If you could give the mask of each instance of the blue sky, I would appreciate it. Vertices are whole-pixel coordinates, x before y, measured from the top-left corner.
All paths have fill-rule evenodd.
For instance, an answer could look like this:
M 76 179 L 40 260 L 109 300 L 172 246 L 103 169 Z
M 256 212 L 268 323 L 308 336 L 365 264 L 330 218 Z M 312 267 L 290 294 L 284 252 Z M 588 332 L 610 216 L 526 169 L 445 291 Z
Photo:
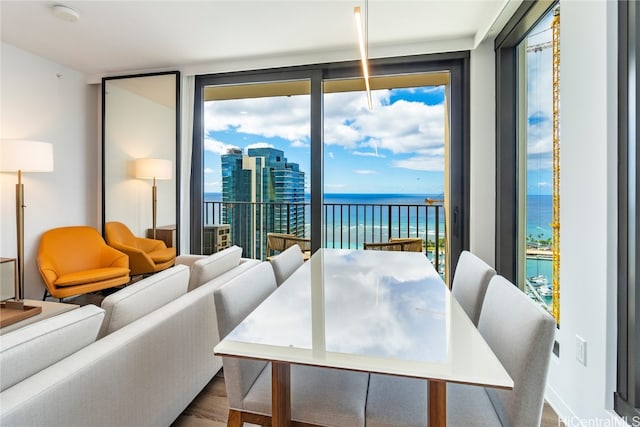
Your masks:
M 443 193 L 444 137 L 444 86 L 409 89 L 380 90 L 373 92 L 374 111 L 368 109 L 365 93 L 359 92 L 325 94 L 325 148 L 325 192 L 330 193 L 382 193 L 439 194 Z M 236 147 L 245 150 L 252 147 L 269 146 L 283 150 L 289 161 L 299 163 L 302 170 L 309 174 L 310 168 L 309 120 L 309 96 L 300 96 L 261 98 L 207 102 L 205 106 L 205 192 L 220 192 L 220 156 L 227 148 Z
M 552 48 L 546 48 L 541 50 L 534 50 L 527 53 L 527 172 L 527 193 L 532 194 L 539 194 L 548 195 L 552 193 L 552 174 L 551 170 L 552 160 Z M 531 30 L 529 37 L 525 40 L 528 46 L 538 45 L 551 41 L 552 34 L 550 29 L 553 12 L 549 12 L 538 25 Z

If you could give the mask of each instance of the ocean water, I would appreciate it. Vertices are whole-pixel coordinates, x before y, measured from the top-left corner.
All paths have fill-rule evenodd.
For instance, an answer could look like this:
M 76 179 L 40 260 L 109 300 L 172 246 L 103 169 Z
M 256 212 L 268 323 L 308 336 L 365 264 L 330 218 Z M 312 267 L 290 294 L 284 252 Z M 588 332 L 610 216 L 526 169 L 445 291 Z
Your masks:
M 527 222 L 526 224 L 527 236 L 531 236 L 537 240 L 543 240 L 550 239 L 552 235 L 551 225 L 552 219 L 552 195 L 529 195 L 527 198 Z
M 437 233 L 440 239 L 444 238 L 445 225 L 444 216 L 442 209 L 436 216 L 435 207 L 426 208 L 425 198 L 442 201 L 443 195 L 387 194 L 332 194 L 326 193 L 324 197 L 326 228 L 332 231 L 326 235 L 325 246 L 330 247 L 355 248 L 362 247 L 363 242 L 378 242 L 387 241 L 391 237 L 421 237 L 428 241 L 436 242 L 436 221 L 438 225 Z M 221 193 L 205 193 L 205 201 L 217 202 L 222 200 Z M 310 208 L 305 210 L 305 227 L 306 235 L 310 234 Z M 310 194 L 305 197 L 305 202 L 310 203 Z M 391 227 L 391 235 L 388 234 Z M 390 204 L 393 208 L 389 209 Z
M 337 194 L 325 193 L 323 202 L 328 205 L 350 204 L 355 205 L 361 204 L 384 205 L 415 205 L 424 206 L 426 198 L 441 200 L 443 195 L 387 194 Z M 527 220 L 526 229 L 527 235 L 536 240 L 551 239 L 552 200 L 550 195 L 530 195 L 527 199 Z M 397 219 L 398 224 L 391 224 L 395 229 L 399 229 L 406 224 L 408 218 L 415 220 L 415 211 L 402 208 L 399 214 L 393 212 L 391 220 Z M 361 206 L 357 210 L 353 207 L 350 212 L 343 210 L 342 215 L 343 224 L 348 222 L 350 216 L 352 220 L 351 223 L 356 225 L 355 216 L 358 215 L 359 219 L 363 218 L 365 209 Z M 205 193 L 204 201 L 222 201 L 221 193 Z M 333 216 L 337 215 L 338 211 L 328 210 L 327 215 L 327 220 L 331 220 Z M 435 217 L 428 219 L 430 227 L 435 224 Z M 383 218 L 385 227 L 389 219 L 383 211 Z M 440 228 L 444 232 L 444 218 L 440 219 Z M 417 223 L 422 223 L 426 218 L 420 216 Z M 306 194 L 305 201 L 310 202 L 310 195 Z M 414 225 L 408 224 L 409 231 Z

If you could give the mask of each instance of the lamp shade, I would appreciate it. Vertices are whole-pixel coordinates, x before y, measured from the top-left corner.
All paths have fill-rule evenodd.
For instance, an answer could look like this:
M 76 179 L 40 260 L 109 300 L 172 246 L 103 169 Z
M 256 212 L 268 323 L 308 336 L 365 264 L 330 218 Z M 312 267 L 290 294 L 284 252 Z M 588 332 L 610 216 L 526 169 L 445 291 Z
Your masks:
M 0 143 L 0 172 L 50 172 L 54 170 L 53 151 L 53 147 L 51 143 L 27 140 L 2 140 Z
M 171 160 L 150 158 L 135 159 L 135 174 L 136 178 L 147 179 L 157 179 L 164 180 L 171 179 L 172 175 L 172 164 Z

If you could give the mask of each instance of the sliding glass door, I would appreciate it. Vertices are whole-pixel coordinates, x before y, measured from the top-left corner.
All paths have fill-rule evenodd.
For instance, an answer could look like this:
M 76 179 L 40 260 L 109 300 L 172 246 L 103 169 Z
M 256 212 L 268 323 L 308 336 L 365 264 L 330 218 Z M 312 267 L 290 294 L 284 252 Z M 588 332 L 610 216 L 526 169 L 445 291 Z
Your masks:
M 324 204 L 325 224 L 323 247 L 361 249 L 369 243 L 392 243 L 402 238 L 416 242 L 411 247 L 425 253 L 444 277 L 446 270 L 446 208 L 448 197 L 445 188 L 447 170 L 446 153 L 449 147 L 447 96 L 449 89 L 449 72 L 436 72 L 378 77 L 371 78 L 373 108 L 369 110 L 366 93 L 360 90 L 361 79 L 325 80 L 325 109 Z
M 361 248 L 364 241 L 397 238 L 421 238 L 424 252 L 450 276 L 456 266 L 444 267 L 444 259 L 456 260 L 460 251 L 468 246 L 468 52 L 456 54 L 383 59 L 371 62 L 372 83 L 379 101 L 373 112 L 368 112 L 358 62 L 340 63 L 196 77 L 191 197 L 191 253 L 211 252 L 206 229 L 219 224 L 230 225 L 230 242 L 243 247 L 245 255 L 262 260 L 267 256 L 266 232 L 288 233 L 309 240 L 313 251 L 321 246 Z M 330 198 L 340 171 L 350 173 L 345 177 L 356 193 L 414 194 L 414 200 L 384 204 L 384 233 L 380 224 L 359 223 L 361 213 L 372 219 L 378 214 L 354 207 L 342 215 L 348 225 L 336 221 Z M 358 236 L 338 246 L 334 235 L 350 234 L 352 229 Z M 352 98 L 356 103 L 347 103 L 343 97 Z

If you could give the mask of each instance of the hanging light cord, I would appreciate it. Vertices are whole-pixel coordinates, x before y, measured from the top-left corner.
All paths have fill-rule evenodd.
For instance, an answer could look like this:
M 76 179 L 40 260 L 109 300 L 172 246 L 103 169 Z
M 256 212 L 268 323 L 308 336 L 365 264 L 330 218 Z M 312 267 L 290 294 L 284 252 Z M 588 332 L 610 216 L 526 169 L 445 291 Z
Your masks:
M 369 109 L 373 110 L 371 91 L 369 81 L 369 76 L 367 60 L 368 58 L 368 0 L 365 0 L 365 16 L 364 31 L 363 28 L 360 7 L 356 6 L 354 9 L 355 16 L 358 34 L 363 74 L 367 96 Z M 366 32 L 366 43 L 365 40 L 365 36 L 362 32 Z

